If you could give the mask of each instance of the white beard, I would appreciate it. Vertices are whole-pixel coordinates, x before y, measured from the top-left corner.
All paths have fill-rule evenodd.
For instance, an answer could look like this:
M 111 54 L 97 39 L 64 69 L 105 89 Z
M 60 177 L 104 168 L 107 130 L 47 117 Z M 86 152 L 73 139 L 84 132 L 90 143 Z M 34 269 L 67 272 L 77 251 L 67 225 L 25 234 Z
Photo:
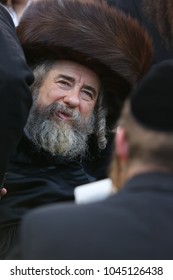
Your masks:
M 26 126 L 26 128 L 31 136 L 32 140 L 38 149 L 42 148 L 47 151 L 53 156 L 57 155 L 63 157 L 71 159 L 75 158 L 80 155 L 84 155 L 87 150 L 87 142 L 88 136 L 93 132 L 94 128 L 95 118 L 93 113 L 87 122 L 81 117 L 80 113 L 74 112 L 74 110 L 67 107 L 58 103 L 50 105 L 45 108 L 39 108 L 36 101 L 35 101 L 31 109 L 29 117 Z M 62 120 L 58 120 L 54 118 L 55 112 L 59 112 L 58 111 L 70 114 L 72 121 L 70 124 Z

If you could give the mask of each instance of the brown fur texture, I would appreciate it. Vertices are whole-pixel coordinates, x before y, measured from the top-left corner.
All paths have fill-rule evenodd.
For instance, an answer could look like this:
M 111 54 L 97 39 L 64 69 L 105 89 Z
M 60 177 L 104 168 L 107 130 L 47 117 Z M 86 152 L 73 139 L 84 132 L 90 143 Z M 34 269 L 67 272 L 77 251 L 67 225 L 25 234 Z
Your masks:
M 161 36 L 161 37 L 168 48 L 172 48 L 173 46 L 173 0 L 143 0 L 143 9 L 146 16 L 148 16 L 151 21 L 152 21 L 159 32 Z
M 100 75 L 106 94 L 106 98 L 109 105 L 109 118 L 113 121 L 117 119 L 123 101 L 131 89 L 141 77 L 145 74 L 149 67 L 152 57 L 152 45 L 150 39 L 142 27 L 136 21 L 117 10 L 108 6 L 107 2 L 92 0 L 42 0 L 31 4 L 24 14 L 17 31 L 21 43 L 29 63 L 34 64 L 41 60 L 49 57 L 60 58 L 68 58 L 84 64 L 96 71 Z

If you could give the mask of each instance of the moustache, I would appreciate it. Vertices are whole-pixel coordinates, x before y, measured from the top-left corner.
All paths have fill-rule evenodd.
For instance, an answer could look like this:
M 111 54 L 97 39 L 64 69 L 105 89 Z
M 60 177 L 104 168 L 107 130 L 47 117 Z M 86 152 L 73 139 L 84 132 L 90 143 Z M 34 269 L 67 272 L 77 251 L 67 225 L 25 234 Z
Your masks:
M 81 114 L 77 111 L 74 111 L 76 110 L 70 108 L 65 105 L 57 103 L 53 103 L 55 104 L 51 104 L 45 108 L 44 107 L 44 112 L 46 115 L 51 117 L 52 116 L 57 113 L 61 113 L 66 115 L 72 119 L 73 120 L 81 118 Z
M 65 115 L 70 118 L 71 122 L 71 127 L 72 125 L 75 129 L 79 129 L 84 128 L 84 127 L 86 123 L 85 119 L 81 116 L 80 112 L 77 111 L 73 109 L 66 106 L 67 105 L 56 103 L 54 103 L 49 105 L 45 108 L 44 109 L 44 113 L 43 111 L 44 116 L 48 119 L 54 119 L 55 115 L 59 113 L 61 113 Z

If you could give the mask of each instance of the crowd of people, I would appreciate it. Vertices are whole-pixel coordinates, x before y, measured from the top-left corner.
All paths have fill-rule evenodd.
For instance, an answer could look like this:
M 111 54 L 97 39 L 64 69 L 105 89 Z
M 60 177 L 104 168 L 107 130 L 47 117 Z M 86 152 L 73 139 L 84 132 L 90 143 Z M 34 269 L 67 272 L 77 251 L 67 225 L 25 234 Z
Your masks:
M 173 229 L 171 221 L 173 211 L 171 191 L 173 177 L 172 162 L 172 139 L 173 135 L 172 116 L 172 76 L 173 70 L 171 32 L 171 27 L 168 31 L 153 23 L 160 22 L 152 17 L 152 13 L 155 9 L 155 0 L 150 8 L 148 1 L 123 0 L 119 1 L 73 0 L 32 0 L 26 3 L 17 30 L 5 6 L 0 4 L 0 55 L 4 64 L 0 64 L 1 80 L 0 86 L 1 106 L 0 119 L 3 135 L 0 141 L 0 180 L 1 184 L 0 197 L 0 259 L 169 259 L 173 257 L 170 242 Z M 74 204 L 74 190 L 77 186 L 98 181 L 108 177 L 112 179 L 112 189 L 117 188 L 117 193 L 102 201 L 79 205 Z M 154 20 L 148 25 L 147 19 Z M 159 8 L 164 8 L 159 0 Z

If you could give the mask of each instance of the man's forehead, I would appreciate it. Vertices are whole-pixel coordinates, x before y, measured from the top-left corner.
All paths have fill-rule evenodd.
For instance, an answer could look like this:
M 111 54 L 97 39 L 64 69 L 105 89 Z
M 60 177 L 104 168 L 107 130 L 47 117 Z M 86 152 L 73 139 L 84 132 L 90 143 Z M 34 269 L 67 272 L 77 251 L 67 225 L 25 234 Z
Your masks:
M 67 75 L 67 76 L 71 77 L 76 74 L 86 76 L 86 77 L 92 79 L 90 80 L 94 80 L 94 79 L 100 82 L 100 78 L 99 77 L 93 70 L 86 66 L 82 64 L 78 63 L 74 61 L 68 60 L 60 60 L 56 61 L 53 67 L 53 69 L 54 69 L 61 74 L 66 73 Z

